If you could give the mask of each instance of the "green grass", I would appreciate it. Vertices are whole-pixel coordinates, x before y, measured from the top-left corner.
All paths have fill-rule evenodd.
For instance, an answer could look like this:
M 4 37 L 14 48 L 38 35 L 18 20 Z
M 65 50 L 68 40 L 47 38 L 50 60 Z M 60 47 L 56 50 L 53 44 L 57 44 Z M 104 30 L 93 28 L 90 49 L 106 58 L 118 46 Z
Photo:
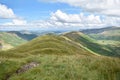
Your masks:
M 108 30 L 102 30 L 102 32 L 98 33 L 92 33 L 88 34 L 88 36 L 96 40 L 98 44 L 103 46 L 104 47 L 108 49 L 106 50 L 108 50 L 113 53 L 111 53 L 113 57 L 113 54 L 115 56 L 119 56 L 120 58 L 120 28 L 116 27 L 117 28 L 113 28 L 109 29 L 108 27 Z
M 0 80 L 6 80 L 6 79 L 8 76 L 13 74 L 18 68 L 19 66 L 20 68 L 20 63 L 16 62 L 17 61 L 13 61 L 6 59 L 0 59 L 0 63 L 1 61 L 0 66 Z
M 63 38 L 63 35 L 58 36 L 54 35 L 46 35 L 39 37 L 27 43 L 10 50 L 6 51 L 0 51 L 0 80 L 120 80 L 120 58 L 103 56 L 98 56 L 93 54 L 82 47 L 74 43 L 74 41 L 70 41 Z M 20 74 L 16 74 L 16 71 L 22 66 L 30 62 L 38 62 L 39 64 L 40 65 L 36 67 L 29 70 L 25 72 Z M 89 39 L 88 41 L 90 42 L 94 40 L 90 39 L 86 36 L 84 37 L 88 39 L 83 39 L 85 40 Z
M 97 40 L 97 43 L 105 45 L 112 45 L 119 46 L 120 45 L 120 41 L 108 40 Z
M 103 45 L 102 46 L 107 48 L 107 50 L 109 50 L 111 52 L 113 52 L 111 53 L 115 55 L 113 56 L 119 56 L 120 58 L 120 41 L 114 40 L 114 38 L 111 40 L 106 40 L 109 38 L 105 39 L 102 39 L 98 40 L 100 39 L 96 40 L 99 45 Z M 118 38 L 119 38 L 119 37 L 118 36 Z
M 49 54 L 45 55 L 41 54 L 43 55 L 31 56 L 25 58 L 19 59 L 10 59 L 10 58 L 6 60 L 4 59 L 6 61 L 1 61 L 0 68 L 0 76 L 1 74 L 0 80 L 5 80 L 3 79 L 7 76 L 5 75 L 10 75 L 10 76 L 9 80 L 44 80 L 119 80 L 120 78 L 120 59 L 118 58 L 113 58 L 98 56 L 94 56 L 76 55 L 47 55 Z M 39 63 L 40 65 L 35 68 L 33 68 L 24 73 L 18 74 L 15 73 L 18 68 L 26 63 L 30 62 L 34 61 L 35 61 Z

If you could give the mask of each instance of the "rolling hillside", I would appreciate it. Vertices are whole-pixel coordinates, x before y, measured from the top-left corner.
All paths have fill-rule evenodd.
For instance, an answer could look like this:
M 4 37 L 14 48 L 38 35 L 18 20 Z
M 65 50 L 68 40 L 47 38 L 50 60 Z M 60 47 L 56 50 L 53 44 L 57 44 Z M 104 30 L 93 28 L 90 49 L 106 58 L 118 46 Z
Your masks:
M 71 33 L 66 33 L 62 35 L 50 35 L 52 34 L 42 36 L 35 39 L 27 43 L 10 50 L 6 51 L 0 51 L 0 80 L 41 80 L 39 79 L 48 80 L 119 80 L 120 78 L 120 59 L 116 57 L 110 57 L 97 55 L 90 51 L 89 50 L 87 46 L 84 45 L 93 41 L 95 41 L 81 33 L 75 32 L 69 32 Z M 96 46 L 98 46 L 99 45 L 93 44 Z M 78 37 L 79 35 L 80 39 L 78 39 Z M 81 45 L 78 43 L 81 42 Z M 84 38 L 82 37 L 83 35 L 84 37 Z M 73 38 L 70 37 L 72 36 Z
M 33 55 L 42 54 L 55 54 L 62 55 L 64 54 L 69 55 L 67 54 L 71 55 L 74 54 L 93 55 L 91 52 L 87 51 L 83 48 L 81 46 L 77 45 L 72 41 L 67 40 L 67 39 L 62 36 L 53 35 L 49 34 L 51 35 L 45 35 L 32 40 L 32 41 L 29 42 L 13 49 L 11 51 L 10 49 L 8 55 L 15 54 L 16 52 L 16 55 L 20 55 L 19 56 L 23 54 L 35 54 Z M 4 52 L 3 55 L 5 55 Z
M 7 50 L 5 49 L 9 49 L 20 45 L 26 42 L 27 42 L 27 41 L 21 38 L 15 34 L 14 33 L 0 32 L 0 38 L 1 48 Z

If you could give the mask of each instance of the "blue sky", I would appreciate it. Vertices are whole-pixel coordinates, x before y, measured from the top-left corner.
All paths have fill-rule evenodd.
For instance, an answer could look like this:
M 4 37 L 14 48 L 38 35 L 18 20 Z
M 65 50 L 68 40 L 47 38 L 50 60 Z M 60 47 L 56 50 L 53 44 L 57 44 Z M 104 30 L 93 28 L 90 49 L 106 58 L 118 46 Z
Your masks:
M 13 9 L 14 13 L 18 15 L 18 16 L 22 16 L 24 18 L 28 20 L 32 20 L 43 19 L 49 18 L 51 12 L 54 12 L 58 10 L 59 9 L 64 11 L 68 13 L 74 14 L 75 13 L 80 13 L 81 8 L 80 10 L 80 8 L 76 8 L 69 5 L 65 3 L 46 3 L 41 1 L 35 0 L 1 0 L 0 3 L 6 5 L 10 8 Z
M 82 28 L 96 28 L 110 26 L 119 26 L 120 24 L 118 23 L 120 20 L 120 14 L 119 14 L 115 12 L 120 12 L 120 5 L 119 7 L 120 1 L 118 0 L 108 0 L 99 2 L 101 1 L 99 0 L 93 0 L 93 2 L 89 0 L 67 0 L 50 0 L 52 1 L 46 0 L 6 0 L 0 0 L 0 29 L 4 29 L 4 27 L 10 27 L 14 29 L 16 28 L 20 29 L 21 28 L 23 29 L 24 27 L 29 29 L 33 28 L 39 28 L 39 29 L 43 28 L 48 30 L 52 28 L 54 29 L 58 29 L 58 30 L 62 28 L 74 30 L 76 27 L 76 30 Z

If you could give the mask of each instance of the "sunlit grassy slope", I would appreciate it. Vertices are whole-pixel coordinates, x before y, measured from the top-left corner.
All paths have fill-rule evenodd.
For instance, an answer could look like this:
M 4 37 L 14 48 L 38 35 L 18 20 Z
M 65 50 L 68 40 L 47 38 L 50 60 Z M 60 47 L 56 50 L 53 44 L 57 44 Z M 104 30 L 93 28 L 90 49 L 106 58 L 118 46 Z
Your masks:
M 77 41 L 70 39 L 69 41 L 69 36 L 66 36 L 66 34 L 63 35 L 58 36 L 54 35 L 45 35 L 41 37 L 39 37 L 25 44 L 15 48 L 11 50 L 5 51 L 1 51 L 0 54 L 0 80 L 119 80 L 120 78 L 120 58 L 100 56 L 94 54 L 88 50 L 83 47 L 87 47 L 85 45 L 81 43 L 81 46 Z M 16 73 L 17 70 L 22 66 L 28 63 L 31 62 L 38 62 L 39 64 L 40 65 L 27 71 L 23 73 L 19 74 Z M 88 38 L 86 35 L 84 40 L 91 42 L 93 41 L 92 39 L 88 39 L 89 37 Z M 80 34 L 80 33 L 78 34 L 83 35 L 82 33 Z M 81 38 L 81 42 L 83 42 L 82 40 Z M 74 34 L 73 38 L 75 36 Z
M 41 80 L 39 79 L 46 80 L 119 80 L 120 78 L 120 59 L 116 58 L 111 58 L 99 56 L 94 56 L 70 55 L 61 55 L 63 56 L 57 55 L 39 55 L 35 56 L 30 56 L 25 58 L 9 59 L 11 58 L 7 59 L 1 60 L 0 67 L 0 78 L 1 80 L 5 80 L 6 76 L 9 75 L 9 80 Z M 39 63 L 40 65 L 25 72 L 20 74 L 17 74 L 15 73 L 17 69 L 21 68 L 19 67 L 31 61 L 35 61 Z
M 9 49 L 16 46 L 20 45 L 26 42 L 27 42 L 27 41 L 19 37 L 15 34 L 4 32 L 0 32 L 0 42 L 2 43 L 3 49 Z

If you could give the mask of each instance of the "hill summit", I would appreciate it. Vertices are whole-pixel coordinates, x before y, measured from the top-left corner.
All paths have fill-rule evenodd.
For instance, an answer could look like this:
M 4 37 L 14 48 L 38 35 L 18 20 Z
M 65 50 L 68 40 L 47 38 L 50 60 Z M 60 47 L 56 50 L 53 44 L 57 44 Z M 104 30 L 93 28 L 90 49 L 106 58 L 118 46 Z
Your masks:
M 67 39 L 67 37 L 60 35 L 61 36 L 55 35 L 46 35 L 36 38 L 29 42 L 16 48 L 9 50 L 9 53 L 14 54 L 16 53 L 16 55 L 18 54 L 22 55 L 23 54 L 34 54 L 32 55 L 41 54 L 49 54 L 64 55 L 62 54 L 69 55 L 67 54 L 71 55 L 74 54 L 89 55 L 93 55 L 92 53 L 86 50 L 82 47 L 78 45 L 73 41 Z

